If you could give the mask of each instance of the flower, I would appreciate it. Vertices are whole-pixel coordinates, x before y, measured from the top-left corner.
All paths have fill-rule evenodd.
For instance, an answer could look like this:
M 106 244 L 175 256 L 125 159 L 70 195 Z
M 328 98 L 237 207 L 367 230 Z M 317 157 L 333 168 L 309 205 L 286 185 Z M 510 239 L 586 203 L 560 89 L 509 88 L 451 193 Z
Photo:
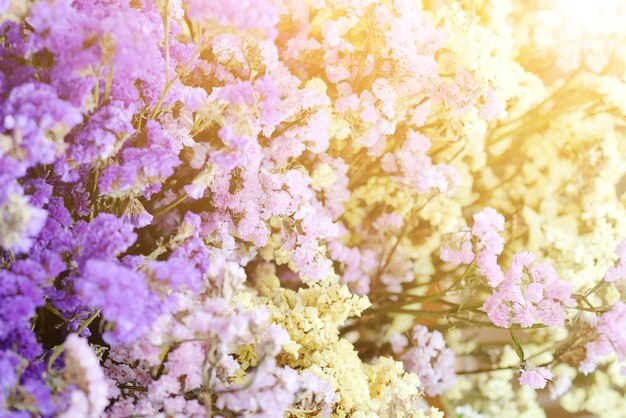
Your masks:
M 101 309 L 105 319 L 114 323 L 114 329 L 104 334 L 105 340 L 110 343 L 132 341 L 141 335 L 159 312 L 158 298 L 150 290 L 142 274 L 126 268 L 116 261 L 107 261 L 91 259 L 86 262 L 81 275 L 75 280 L 74 287 L 81 301 L 87 306 Z
M 551 371 L 543 366 L 538 368 L 524 369 L 525 368 L 520 369 L 520 375 L 518 378 L 519 383 L 530 387 L 534 389 L 541 389 L 545 388 L 547 381 L 552 379 L 553 376 Z
M 563 326 L 565 321 L 565 307 L 570 307 L 574 305 L 574 301 L 571 297 L 573 290 L 570 284 L 558 278 L 556 271 L 553 266 L 547 263 L 536 263 L 534 253 L 524 252 L 513 255 L 506 275 L 501 283 L 486 300 L 483 306 L 490 320 L 496 325 L 502 327 L 508 327 L 512 324 L 516 323 L 523 327 L 529 327 L 538 322 L 551 326 Z
M 58 415 L 67 418 L 78 415 L 92 418 L 99 417 L 104 411 L 109 402 L 108 398 L 107 383 L 98 358 L 90 347 L 86 340 L 72 333 L 66 339 L 64 344 L 65 354 L 65 363 L 64 376 L 67 382 L 75 384 L 77 389 L 71 392 L 70 406 L 67 411 Z
M 393 352 L 403 361 L 405 368 L 418 376 L 425 391 L 429 396 L 437 396 L 452 385 L 455 381 L 454 366 L 455 356 L 453 351 L 445 346 L 443 335 L 438 331 L 429 332 L 425 326 L 416 325 L 411 331 L 409 340 L 393 335 L 391 339 Z
M 589 340 L 585 346 L 586 358 L 579 364 L 579 369 L 585 374 L 589 374 L 595 370 L 602 357 L 615 353 L 620 362 L 626 361 L 626 333 L 621 325 L 626 318 L 626 304 L 620 301 L 613 305 L 609 311 L 602 313 L 599 317 L 591 319 L 591 325 L 593 326 L 595 333 L 588 336 Z
M 28 198 L 20 193 L 11 193 L 9 192 L 0 203 L 0 246 L 7 250 L 11 250 L 18 254 L 27 252 L 33 244 L 33 240 L 44 226 L 48 213 L 44 210 L 33 206 L 28 202 Z

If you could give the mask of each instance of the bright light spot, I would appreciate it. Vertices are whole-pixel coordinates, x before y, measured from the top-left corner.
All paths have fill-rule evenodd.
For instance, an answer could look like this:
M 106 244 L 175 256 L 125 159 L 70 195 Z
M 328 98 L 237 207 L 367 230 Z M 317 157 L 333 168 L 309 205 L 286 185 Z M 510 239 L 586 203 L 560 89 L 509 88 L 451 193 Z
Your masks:
M 621 31 L 626 27 L 626 1 L 622 0 L 556 0 L 556 11 L 561 16 L 562 29 L 566 30 L 577 37 L 588 36 L 601 36 L 605 34 L 613 33 Z

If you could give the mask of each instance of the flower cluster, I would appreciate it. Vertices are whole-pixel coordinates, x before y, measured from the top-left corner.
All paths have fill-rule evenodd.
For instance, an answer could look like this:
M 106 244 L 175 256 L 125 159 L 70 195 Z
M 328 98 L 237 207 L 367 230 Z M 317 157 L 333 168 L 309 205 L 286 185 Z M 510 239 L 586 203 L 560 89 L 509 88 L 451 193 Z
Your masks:
M 616 353 L 619 361 L 622 362 L 626 360 L 626 335 L 622 326 L 624 320 L 626 320 L 626 305 L 622 302 L 617 302 L 610 311 L 606 312 L 594 319 L 594 331 L 595 336 L 591 336 L 589 341 L 585 346 L 586 357 L 581 363 L 579 368 L 583 373 L 587 374 L 595 370 L 601 358 L 611 354 Z M 626 375 L 626 368 L 622 368 L 622 372 Z
M 473 215 L 474 224 L 470 230 L 465 230 L 450 236 L 442 243 L 440 255 L 441 259 L 454 265 L 475 263 L 481 273 L 487 280 L 490 287 L 496 287 L 503 282 L 504 276 L 497 259 L 504 249 L 504 239 L 498 234 L 504 230 L 504 217 L 492 208 L 486 208 Z
M 437 396 L 453 385 L 455 377 L 453 371 L 453 367 L 455 359 L 454 352 L 445 346 L 443 335 L 438 331 L 431 332 L 424 326 L 417 325 L 410 331 L 410 341 L 405 335 L 395 334 L 390 337 L 392 351 L 403 361 L 406 369 L 418 374 L 426 392 L 430 396 Z
M 542 416 L 536 391 L 547 387 L 565 409 L 607 415 L 594 400 L 598 392 L 612 393 L 612 410 L 625 411 L 626 381 L 618 375 L 626 359 L 626 217 L 624 185 L 625 31 L 618 18 L 626 13 L 611 0 L 594 17 L 608 24 L 584 20 L 562 1 L 459 0 L 455 1 L 258 0 L 210 2 L 195 0 L 0 0 L 0 416 L 83 417 L 111 416 L 394 417 L 441 418 L 443 412 L 456 417 Z M 551 36 L 545 32 L 562 12 L 569 22 Z M 579 22 L 590 37 L 581 39 L 571 22 Z M 546 56 L 554 58 L 555 68 L 545 69 Z
M 69 397 L 70 406 L 59 416 L 68 417 L 74 416 L 97 417 L 101 415 L 108 404 L 108 385 L 104 374 L 99 364 L 100 360 L 95 354 L 85 339 L 79 337 L 75 334 L 70 334 L 67 338 L 64 345 L 65 352 L 64 363 L 65 361 L 64 375 L 65 381 L 74 387 Z
M 534 263 L 535 257 L 532 253 L 525 252 L 513 255 L 504 280 L 485 301 L 484 308 L 493 324 L 503 327 L 508 327 L 512 324 L 518 324 L 522 327 L 529 327 L 536 323 L 540 323 L 550 326 L 563 326 L 565 322 L 565 308 L 574 306 L 574 301 L 571 297 L 572 291 L 571 285 L 559 279 L 553 266 L 547 263 Z
M 541 389 L 545 388 L 547 381 L 553 378 L 552 372 L 544 367 L 540 367 L 535 369 L 522 369 L 519 376 L 518 381 L 523 384 L 535 389 Z

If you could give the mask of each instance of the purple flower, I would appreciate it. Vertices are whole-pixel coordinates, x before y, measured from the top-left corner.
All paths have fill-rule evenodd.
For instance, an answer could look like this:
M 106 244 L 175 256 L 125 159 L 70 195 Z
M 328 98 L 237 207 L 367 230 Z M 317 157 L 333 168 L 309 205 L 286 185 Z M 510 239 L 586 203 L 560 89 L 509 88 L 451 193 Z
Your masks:
M 145 131 L 136 134 L 135 140 L 144 142 L 142 147 L 126 147 L 121 152 L 121 157 L 117 164 L 108 166 L 104 171 L 99 183 L 102 192 L 106 194 L 120 191 L 122 192 L 137 189 L 142 192 L 152 185 L 157 184 L 174 173 L 174 168 L 182 164 L 178 156 L 182 148 L 182 143 L 167 132 L 163 128 L 158 122 L 151 120 L 146 123 Z
M 453 351 L 445 346 L 443 335 L 438 331 L 429 332 L 425 326 L 417 325 L 409 333 L 410 339 L 402 336 L 395 336 L 390 340 L 393 351 L 404 364 L 405 369 L 418 375 L 426 393 L 430 396 L 437 396 L 453 385 L 455 379 L 454 366 L 455 356 Z
M 156 295 L 152 294 L 143 275 L 125 267 L 117 261 L 104 261 L 91 259 L 86 262 L 80 277 L 75 280 L 74 287 L 82 302 L 87 306 L 101 309 L 104 318 L 114 324 L 113 330 L 104 333 L 105 340 L 110 343 L 116 343 L 132 341 L 141 335 L 158 314 L 158 301 Z
M 253 382 L 244 389 L 234 384 L 233 390 L 219 395 L 216 404 L 217 408 L 225 408 L 236 413 L 258 418 L 268 418 L 276 416 L 283 416 L 290 405 L 294 402 L 296 394 L 300 388 L 298 372 L 288 367 L 278 368 L 274 359 L 270 358 L 261 363 L 254 372 L 254 376 L 249 377 Z
M 90 117 L 85 125 L 74 135 L 72 144 L 68 154 L 73 161 L 80 164 L 91 163 L 99 160 L 103 160 L 113 155 L 119 148 L 123 142 L 134 130 L 131 121 L 133 113 L 133 109 L 125 108 L 123 104 L 119 101 L 114 101 L 101 107 Z
M 13 149 L 12 157 L 23 161 L 25 168 L 40 163 L 51 164 L 62 150 L 61 144 L 50 139 L 52 135 L 47 135 L 47 131 L 62 128 L 67 132 L 71 128 L 82 121 L 82 116 L 80 111 L 68 102 L 59 98 L 55 89 L 48 85 L 36 82 L 22 84 L 12 89 L 7 99 L 0 107 L 0 127 L 4 130 L 9 131 L 20 146 Z
M 276 27 L 279 17 L 276 5 L 270 1 L 264 0 L 255 0 L 244 3 L 236 2 L 208 2 L 201 0 L 185 0 L 189 14 L 195 20 L 212 20 L 222 25 L 226 26 L 233 25 L 243 30 L 254 29 L 261 29 L 265 31 L 268 38 L 273 40 L 277 35 Z
M 128 225 L 121 219 L 112 214 L 100 213 L 94 219 L 91 223 L 79 222 L 75 225 L 73 231 L 76 235 L 78 249 L 78 253 L 75 259 L 77 263 L 81 266 L 90 259 L 106 260 L 116 257 L 121 253 L 127 250 L 135 241 L 137 236 L 133 229 L 132 225 Z

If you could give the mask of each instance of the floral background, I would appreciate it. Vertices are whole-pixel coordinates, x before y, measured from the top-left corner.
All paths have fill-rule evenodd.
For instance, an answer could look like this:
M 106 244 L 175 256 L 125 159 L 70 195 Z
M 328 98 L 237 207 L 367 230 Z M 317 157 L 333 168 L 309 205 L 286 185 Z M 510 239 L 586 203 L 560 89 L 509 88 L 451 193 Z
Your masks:
M 246 416 L 255 417 L 489 417 L 626 416 L 626 118 L 626 3 L 619 0 L 432 0 L 0 0 L 0 417 Z

